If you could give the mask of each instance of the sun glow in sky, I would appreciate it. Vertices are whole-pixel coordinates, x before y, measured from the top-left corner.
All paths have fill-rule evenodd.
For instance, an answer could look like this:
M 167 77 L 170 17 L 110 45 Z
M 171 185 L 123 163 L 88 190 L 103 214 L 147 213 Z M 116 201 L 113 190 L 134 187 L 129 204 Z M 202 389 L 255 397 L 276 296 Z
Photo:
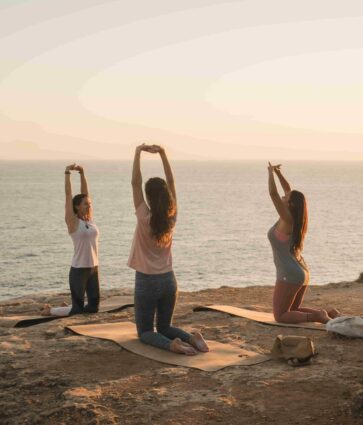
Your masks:
M 234 1 L 212 0 L 186 0 L 182 2 L 163 0 L 125 2 L 116 0 L 79 0 L 60 2 L 45 0 L 0 1 L 0 122 L 1 126 L 0 159 L 61 159 L 81 155 L 88 159 L 118 159 L 131 158 L 134 146 L 142 140 L 162 143 L 171 150 L 175 159 L 363 159 L 363 3 L 359 1 L 318 0 L 301 2 L 293 0 L 254 0 Z

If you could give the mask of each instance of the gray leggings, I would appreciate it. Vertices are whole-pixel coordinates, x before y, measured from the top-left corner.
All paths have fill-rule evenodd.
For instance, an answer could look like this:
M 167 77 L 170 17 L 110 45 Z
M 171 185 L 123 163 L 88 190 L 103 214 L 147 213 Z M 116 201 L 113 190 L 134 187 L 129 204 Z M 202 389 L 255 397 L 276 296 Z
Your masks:
M 171 326 L 172 318 L 177 296 L 177 282 L 173 271 L 156 275 L 152 275 L 136 272 L 135 277 L 135 284 L 134 303 L 135 317 L 138 335 L 141 341 L 147 344 L 155 346 L 163 349 L 170 350 L 170 342 L 175 338 L 179 338 L 185 342 L 189 342 L 192 335 L 178 328 Z M 157 332 L 154 332 L 154 318 L 156 312 L 156 328 Z

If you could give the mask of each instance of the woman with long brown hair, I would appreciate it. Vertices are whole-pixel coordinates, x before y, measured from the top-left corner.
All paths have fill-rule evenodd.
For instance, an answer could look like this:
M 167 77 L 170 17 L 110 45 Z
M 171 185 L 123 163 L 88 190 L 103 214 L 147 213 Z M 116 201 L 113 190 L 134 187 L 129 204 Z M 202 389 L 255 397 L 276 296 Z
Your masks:
M 271 244 L 276 270 L 276 281 L 273 299 L 273 313 L 276 321 L 283 323 L 317 322 L 324 323 L 340 314 L 335 308 L 328 311 L 301 307 L 310 277 L 308 268 L 302 256 L 303 245 L 307 229 L 308 219 L 307 204 L 304 194 L 292 189 L 280 170 L 281 165 L 274 166 L 269 163 L 268 169 L 269 175 L 269 192 L 274 205 L 279 215 L 279 219 L 268 232 L 268 237 Z M 276 174 L 284 191 L 284 196 L 279 196 L 273 174 Z
M 208 351 L 208 347 L 200 333 L 191 334 L 171 325 L 173 313 L 177 297 L 177 283 L 172 266 L 172 238 L 177 216 L 177 209 L 176 194 L 173 175 L 165 150 L 157 145 L 147 145 L 143 144 L 136 148 L 133 166 L 132 179 L 133 198 L 137 223 L 134 238 L 128 263 L 129 267 L 135 269 L 135 319 L 139 338 L 143 342 L 160 348 L 187 355 L 195 355 L 199 351 L 204 352 Z M 146 204 L 142 188 L 142 178 L 140 166 L 140 157 L 142 152 L 160 155 L 163 164 L 166 180 L 156 177 L 150 179 L 145 183 Z M 154 321 L 156 313 L 156 333 L 154 329 Z

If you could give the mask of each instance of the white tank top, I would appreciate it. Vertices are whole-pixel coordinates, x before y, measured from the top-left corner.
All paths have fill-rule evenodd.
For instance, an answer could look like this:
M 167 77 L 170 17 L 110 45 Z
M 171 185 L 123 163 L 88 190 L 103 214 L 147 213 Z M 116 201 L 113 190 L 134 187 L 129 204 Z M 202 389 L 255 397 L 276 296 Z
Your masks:
M 91 221 L 84 221 L 79 219 L 78 227 L 76 231 L 70 234 L 73 241 L 74 247 L 74 253 L 72 261 L 72 267 L 77 268 L 87 268 L 94 267 L 98 266 L 98 245 L 99 231 L 97 226 Z

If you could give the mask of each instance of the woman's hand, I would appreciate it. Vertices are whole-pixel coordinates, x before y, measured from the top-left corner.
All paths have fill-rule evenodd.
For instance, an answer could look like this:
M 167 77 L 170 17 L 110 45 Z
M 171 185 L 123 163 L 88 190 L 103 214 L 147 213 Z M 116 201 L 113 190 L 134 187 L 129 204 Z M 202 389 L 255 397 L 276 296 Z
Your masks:
M 84 174 L 84 167 L 80 165 L 75 165 L 74 170 L 75 170 L 82 174 L 83 172 Z
M 272 165 L 269 161 L 268 164 L 268 168 L 269 172 L 276 172 L 280 171 L 281 165 L 282 164 Z
M 158 145 L 154 145 L 156 144 L 152 145 L 151 144 L 149 152 L 152 153 L 158 153 L 160 154 L 164 152 L 164 148 L 162 146 Z
M 65 171 L 69 171 L 77 169 L 74 167 L 76 167 L 76 163 L 73 163 L 73 164 L 66 166 L 66 167 Z
M 275 172 L 277 172 L 282 171 L 280 169 L 282 165 L 283 164 L 278 164 L 273 166 Z
M 148 145 L 144 143 L 138 146 L 137 146 L 136 150 L 139 152 L 144 151 L 155 154 L 156 153 L 160 153 L 164 152 L 164 148 L 162 146 L 154 144 L 155 145 Z
M 145 151 L 149 151 L 151 145 L 148 145 L 144 143 L 136 147 L 136 152 L 141 153 L 139 152 Z

